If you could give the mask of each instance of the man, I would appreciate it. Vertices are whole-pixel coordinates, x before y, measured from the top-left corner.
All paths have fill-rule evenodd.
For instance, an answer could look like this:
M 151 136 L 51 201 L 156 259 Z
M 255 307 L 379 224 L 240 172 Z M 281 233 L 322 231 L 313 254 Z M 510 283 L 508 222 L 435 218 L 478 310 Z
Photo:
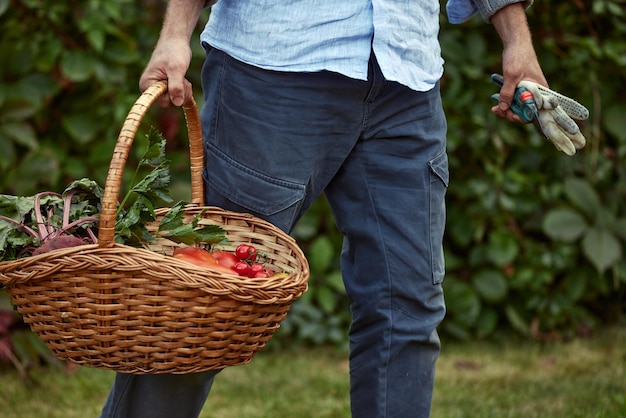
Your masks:
M 288 232 L 321 192 L 326 194 L 338 227 L 345 237 L 341 263 L 353 318 L 350 333 L 351 408 L 353 417 L 429 417 L 435 368 L 440 346 L 436 330 L 445 313 L 441 283 L 444 275 L 442 243 L 445 219 L 444 197 L 448 182 L 448 167 L 445 147 L 446 125 L 439 93 L 439 80 L 444 70 L 438 42 L 439 0 L 218 0 L 201 37 L 207 53 L 201 76 L 205 102 L 201 112 L 206 153 L 206 204 L 256 214 Z M 194 417 L 199 414 L 216 372 L 176 376 L 168 375 L 129 376 L 118 375 L 104 410 L 103 417 Z M 500 103 L 491 111 L 512 121 L 520 121 L 509 108 L 516 85 L 523 79 L 547 85 L 535 54 L 525 15 L 529 3 L 515 0 L 450 0 L 449 14 L 465 20 L 477 10 L 493 25 L 502 39 L 504 84 L 500 92 Z M 168 80 L 169 92 L 159 100 L 162 105 L 180 106 L 193 95 L 185 76 L 191 59 L 190 38 L 205 3 L 201 0 L 170 0 L 159 41 L 140 81 L 142 91 L 157 80 Z

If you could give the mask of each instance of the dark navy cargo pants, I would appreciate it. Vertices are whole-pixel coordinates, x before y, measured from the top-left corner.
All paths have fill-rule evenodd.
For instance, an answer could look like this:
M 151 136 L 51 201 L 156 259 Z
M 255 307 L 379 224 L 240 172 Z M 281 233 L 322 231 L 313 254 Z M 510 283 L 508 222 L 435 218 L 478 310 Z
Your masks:
M 445 148 L 446 125 L 438 85 L 428 92 L 417 92 L 384 78 L 374 56 L 370 62 L 368 81 L 355 80 L 332 72 L 290 73 L 263 70 L 240 62 L 218 50 L 209 48 L 202 75 L 205 103 L 201 112 L 206 152 L 206 204 L 253 213 L 288 232 L 321 193 L 326 193 L 337 224 L 345 239 L 340 263 L 353 317 L 350 332 L 351 416 L 359 418 L 412 418 L 429 416 L 436 360 L 440 347 L 436 329 L 446 313 L 441 284 L 444 274 L 442 242 L 445 220 L 445 194 L 448 182 L 448 163 Z M 133 376 L 118 374 L 102 417 L 196 417 L 202 408 L 216 372 L 194 374 Z

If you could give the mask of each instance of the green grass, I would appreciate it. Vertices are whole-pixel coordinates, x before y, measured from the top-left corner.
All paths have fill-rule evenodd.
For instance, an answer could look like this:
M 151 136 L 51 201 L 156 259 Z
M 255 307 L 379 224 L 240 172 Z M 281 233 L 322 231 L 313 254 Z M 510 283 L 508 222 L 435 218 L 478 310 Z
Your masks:
M 438 367 L 432 418 L 470 418 L 596 417 L 609 418 L 626 417 L 626 327 L 605 330 L 588 339 L 547 345 L 515 341 L 494 343 L 482 342 L 454 343 L 445 341 Z M 329 348 L 262 351 L 249 365 L 228 368 L 219 375 L 202 414 L 202 418 L 300 418 L 349 417 L 348 368 L 345 354 Z M 112 372 L 86 368 L 64 373 L 52 368 L 33 370 L 36 385 L 28 386 L 11 370 L 0 371 L 0 415 L 4 418 L 48 418 L 97 417 L 113 378 Z
M 433 410 L 433 417 L 457 418 L 552 417 L 583 418 L 626 417 L 626 328 L 606 330 L 593 338 L 543 346 L 529 343 L 496 345 L 483 343 L 476 344 L 454 345 L 439 363 Z

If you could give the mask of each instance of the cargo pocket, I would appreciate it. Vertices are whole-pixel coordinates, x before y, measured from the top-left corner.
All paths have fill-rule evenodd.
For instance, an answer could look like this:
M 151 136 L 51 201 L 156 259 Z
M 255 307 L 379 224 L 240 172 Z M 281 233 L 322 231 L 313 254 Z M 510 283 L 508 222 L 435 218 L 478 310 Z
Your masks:
M 430 197 L 430 237 L 431 259 L 431 267 L 433 284 L 438 284 L 442 283 L 445 273 L 445 263 L 443 249 L 443 237 L 445 228 L 446 214 L 445 198 L 449 180 L 448 158 L 445 149 L 442 153 L 429 162 L 430 174 L 430 189 L 429 193 Z
M 210 144 L 203 176 L 206 184 L 205 196 L 207 204 L 218 206 L 230 211 L 247 212 L 266 220 L 282 230 L 289 232 L 299 217 L 299 212 L 305 196 L 306 185 L 271 177 L 241 164 L 218 150 Z

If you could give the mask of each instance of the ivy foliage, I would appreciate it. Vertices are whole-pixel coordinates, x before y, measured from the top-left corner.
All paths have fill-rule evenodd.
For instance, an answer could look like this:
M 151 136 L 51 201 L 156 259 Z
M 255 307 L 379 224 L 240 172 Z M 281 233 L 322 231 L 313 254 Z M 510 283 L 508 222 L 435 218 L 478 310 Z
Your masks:
M 623 320 L 626 309 L 626 203 L 626 38 L 625 0 L 570 0 L 566 1 L 536 1 L 528 14 L 537 52 L 551 87 L 587 105 L 592 117 L 581 126 L 589 144 L 573 157 L 564 156 L 527 126 L 512 124 L 490 114 L 490 95 L 497 92 L 488 75 L 501 72 L 501 44 L 493 27 L 476 18 L 461 25 L 451 25 L 442 13 L 440 38 L 446 64 L 441 86 L 449 128 L 448 141 L 451 181 L 448 191 L 448 224 L 445 242 L 447 276 L 444 285 L 449 313 L 440 330 L 458 338 L 486 337 L 510 328 L 524 335 L 540 339 L 552 335 L 572 335 L 606 322 Z M 0 53 L 4 58 L 0 70 L 0 191 L 5 194 L 30 195 L 43 190 L 60 190 L 75 178 L 89 177 L 103 184 L 117 135 L 128 110 L 138 95 L 138 80 L 156 41 L 165 4 L 163 0 L 69 0 L 61 3 L 32 0 L 0 0 Z M 337 262 L 342 243 L 325 200 L 321 198 L 294 231 L 311 263 L 311 287 L 305 296 L 295 303 L 277 338 L 307 343 L 345 343 L 350 309 Z M 173 196 L 187 200 L 187 146 L 180 111 L 155 109 L 150 116 L 168 140 L 167 151 L 172 162 Z M 200 96 L 199 75 L 204 54 L 198 42 L 193 42 L 194 55 L 188 75 Z
M 626 87 L 625 1 L 621 0 L 573 1 L 563 2 L 537 1 L 527 13 L 542 67 L 552 88 L 578 100 L 590 109 L 591 117 L 581 128 L 589 143 L 575 157 L 568 157 L 558 152 L 528 126 L 515 125 L 493 117 L 486 99 L 494 90 L 487 80 L 488 74 L 500 71 L 501 44 L 493 28 L 476 19 L 455 28 L 443 22 L 441 37 L 446 67 L 442 90 L 449 123 L 449 142 L 451 181 L 448 196 L 448 226 L 446 239 L 447 271 L 445 285 L 449 314 L 442 329 L 460 338 L 489 335 L 504 326 L 536 338 L 585 332 L 600 323 L 622 319 L 626 306 L 626 275 L 623 249 L 626 221 L 624 186 L 624 156 L 626 141 L 626 103 L 623 99 Z

